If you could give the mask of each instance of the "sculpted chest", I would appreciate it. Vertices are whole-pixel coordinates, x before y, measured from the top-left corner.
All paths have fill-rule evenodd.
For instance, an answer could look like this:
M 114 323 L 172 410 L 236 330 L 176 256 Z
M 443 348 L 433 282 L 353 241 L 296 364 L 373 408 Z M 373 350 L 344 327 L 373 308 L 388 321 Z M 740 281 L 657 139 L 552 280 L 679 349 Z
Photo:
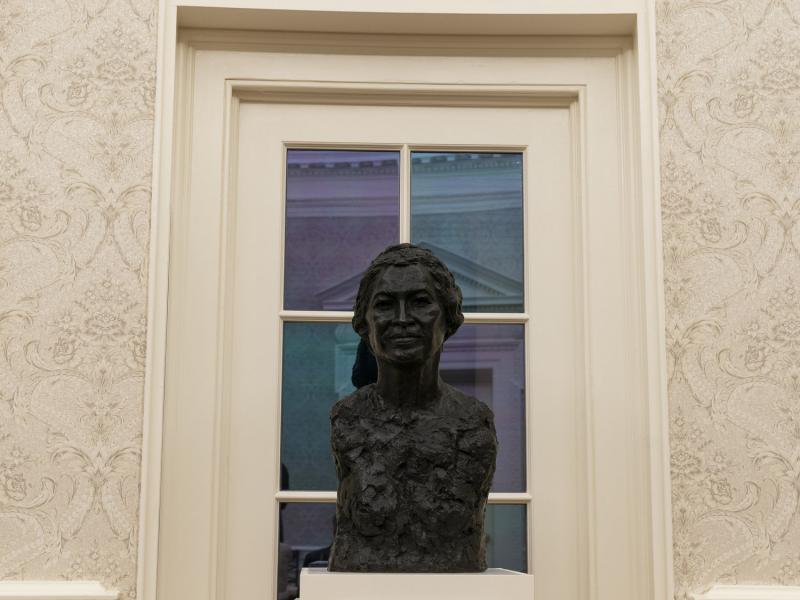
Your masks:
M 482 543 L 482 522 L 486 496 L 494 469 L 496 441 L 491 415 L 486 407 L 473 399 L 455 406 L 439 406 L 434 410 L 388 410 L 368 396 L 334 411 L 332 422 L 333 448 L 340 482 L 337 536 L 337 560 L 347 562 L 356 552 L 358 564 L 369 570 L 372 556 L 379 556 L 384 569 L 396 562 L 400 570 L 479 570 Z M 430 562 L 433 549 L 442 549 L 443 563 Z
M 461 415 L 447 407 L 434 410 L 407 410 L 377 406 L 372 402 L 364 402 L 363 406 L 339 413 L 333 423 L 333 449 L 343 475 L 380 480 L 385 484 L 396 483 L 428 482 L 433 478 L 473 480 L 483 474 L 494 464 L 495 441 L 492 422 L 476 410 Z

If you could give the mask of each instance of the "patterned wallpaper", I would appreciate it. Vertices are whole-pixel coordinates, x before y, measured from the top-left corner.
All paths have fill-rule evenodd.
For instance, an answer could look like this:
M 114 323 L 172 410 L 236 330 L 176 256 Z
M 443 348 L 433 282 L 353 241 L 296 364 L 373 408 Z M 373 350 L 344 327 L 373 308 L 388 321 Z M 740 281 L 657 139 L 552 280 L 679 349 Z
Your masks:
M 0 0 L 0 579 L 98 579 L 123 592 L 123 597 L 134 597 L 144 349 L 145 345 L 146 255 L 149 222 L 156 27 L 155 0 Z
M 141 422 L 156 27 L 155 0 L 0 0 L 0 405 L 0 579 L 98 579 L 133 599 Z M 800 0 L 658 0 L 658 67 L 661 114 L 662 180 L 670 393 L 676 598 L 683 599 L 717 581 L 800 584 L 800 272 Z
M 710 586 L 714 582 L 800 584 L 800 522 L 797 499 L 800 482 L 800 153 L 800 0 L 670 0 L 657 3 L 663 225 L 666 287 L 675 573 L 677 599 Z

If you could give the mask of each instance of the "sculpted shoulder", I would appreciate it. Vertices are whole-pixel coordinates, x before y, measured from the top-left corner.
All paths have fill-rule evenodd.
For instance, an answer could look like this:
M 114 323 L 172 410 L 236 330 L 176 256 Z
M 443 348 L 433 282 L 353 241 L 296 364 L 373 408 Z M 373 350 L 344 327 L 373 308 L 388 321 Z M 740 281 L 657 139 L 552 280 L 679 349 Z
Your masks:
M 334 421 L 340 418 L 349 418 L 355 416 L 361 415 L 369 411 L 371 405 L 370 401 L 370 397 L 373 392 L 374 384 L 371 384 L 358 389 L 334 404 L 330 413 L 331 420 Z
M 472 396 L 466 394 L 449 384 L 443 383 L 441 387 L 442 393 L 442 405 L 444 410 L 448 413 L 480 419 L 488 419 L 493 422 L 493 414 L 490 408 L 482 401 Z

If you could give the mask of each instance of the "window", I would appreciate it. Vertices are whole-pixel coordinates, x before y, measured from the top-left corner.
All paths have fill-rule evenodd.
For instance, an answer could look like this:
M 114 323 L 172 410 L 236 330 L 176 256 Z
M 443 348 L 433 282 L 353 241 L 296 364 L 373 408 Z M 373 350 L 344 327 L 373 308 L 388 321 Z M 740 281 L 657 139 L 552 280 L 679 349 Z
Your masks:
M 293 500 L 281 503 L 277 579 L 278 599 L 295 598 L 301 567 L 326 564 L 333 533 L 337 481 L 330 448 L 329 412 L 334 402 L 355 390 L 351 376 L 360 340 L 349 324 L 358 284 L 369 262 L 385 247 L 408 240 L 431 250 L 451 268 L 464 295 L 465 324 L 445 345 L 439 369 L 444 380 L 487 403 L 494 411 L 499 443 L 497 467 L 486 515 L 488 565 L 527 572 L 527 536 L 528 502 L 498 503 L 496 494 L 528 493 L 526 444 L 524 244 L 523 152 L 417 150 L 400 145 L 398 150 L 379 150 L 288 148 L 286 152 L 283 292 L 280 491 L 294 491 Z M 303 492 L 330 492 L 326 502 L 314 502 L 320 496 Z

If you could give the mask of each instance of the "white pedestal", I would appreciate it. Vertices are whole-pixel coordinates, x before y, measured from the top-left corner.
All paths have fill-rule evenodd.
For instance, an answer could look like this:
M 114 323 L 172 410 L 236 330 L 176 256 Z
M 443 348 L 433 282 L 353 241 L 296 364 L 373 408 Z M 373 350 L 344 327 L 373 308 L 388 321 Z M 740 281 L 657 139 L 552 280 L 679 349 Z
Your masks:
M 533 600 L 533 576 L 503 569 L 489 569 L 482 573 L 445 574 L 411 573 L 352 573 L 330 572 L 323 568 L 303 568 L 300 577 L 300 600 Z

